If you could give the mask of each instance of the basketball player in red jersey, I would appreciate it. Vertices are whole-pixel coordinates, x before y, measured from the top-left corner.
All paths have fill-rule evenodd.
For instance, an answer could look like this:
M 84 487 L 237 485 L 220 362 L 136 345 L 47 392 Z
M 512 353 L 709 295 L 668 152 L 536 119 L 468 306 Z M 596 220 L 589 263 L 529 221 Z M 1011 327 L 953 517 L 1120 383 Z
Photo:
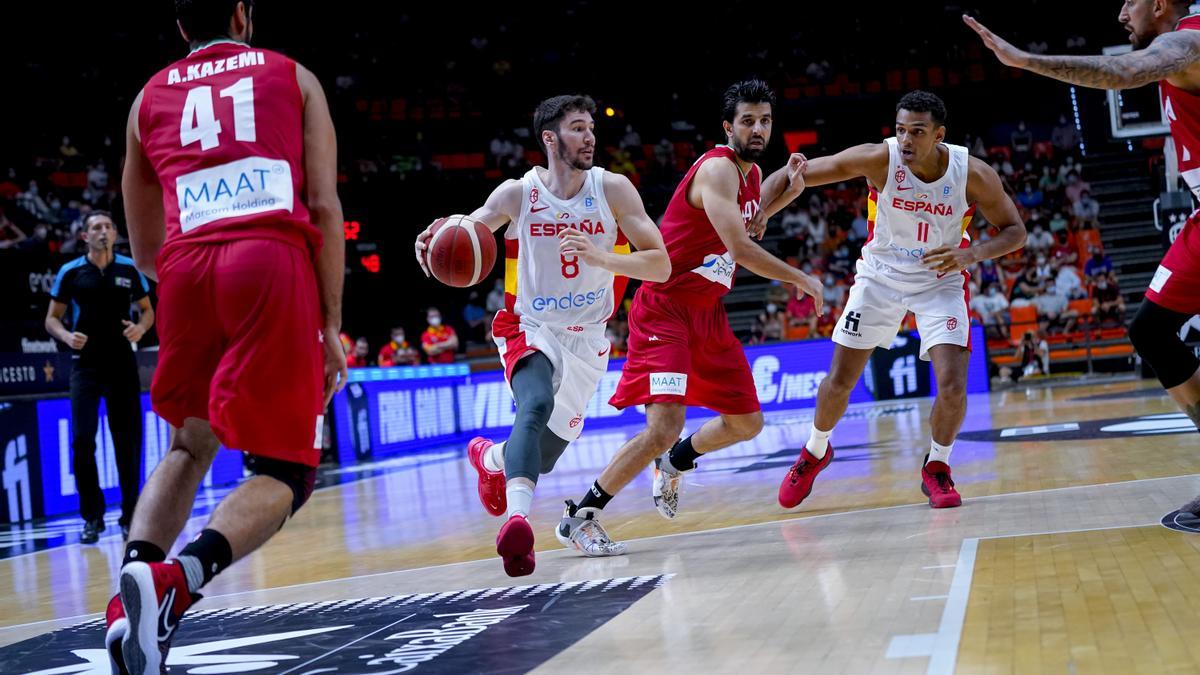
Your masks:
M 784 508 L 797 507 L 810 493 L 817 474 L 828 466 L 835 455 L 829 441 L 834 427 L 845 412 L 852 390 L 877 347 L 888 347 L 895 337 L 908 310 L 916 315 L 921 342 L 919 358 L 932 361 L 938 392 L 930 415 L 931 445 L 920 472 L 921 487 L 932 508 L 960 507 L 962 501 L 951 477 L 950 455 L 967 410 L 966 390 L 970 350 L 970 329 L 967 267 L 979 261 L 1001 257 L 1024 246 L 1027 230 L 996 172 L 986 163 L 970 157 L 966 147 L 944 143 L 946 107 L 938 96 L 916 90 L 902 97 L 896 108 L 895 137 L 880 143 L 862 145 L 809 161 L 804 181 L 813 186 L 865 178 L 870 189 L 868 212 L 869 233 L 843 315 L 833 338 L 836 345 L 828 376 L 821 381 L 809 440 L 781 483 L 777 499 Z M 977 209 L 1000 231 L 988 241 L 971 245 L 966 230 Z
M 642 283 L 629 311 L 629 355 L 618 388 L 609 403 L 618 408 L 645 404 L 648 427 L 624 445 L 578 505 L 569 501 L 557 533 L 565 541 L 653 460 L 655 477 L 652 496 L 661 515 L 672 519 L 676 513 L 681 473 L 693 468 L 697 456 L 755 437 L 764 425 L 755 384 L 742 346 L 729 327 L 721 297 L 731 289 L 737 264 L 761 276 L 793 284 L 812 297 L 821 311 L 821 282 L 778 259 L 753 242 L 747 229 L 758 216 L 770 217 L 803 190 L 804 156 L 795 155 L 764 184 L 755 161 L 764 152 L 771 135 L 775 95 L 763 81 L 749 80 L 732 85 L 724 94 L 723 122 L 728 145 L 719 146 L 700 157 L 675 191 L 660 226 L 672 267 L 668 281 Z M 688 438 L 679 440 L 688 406 L 702 406 L 720 414 Z
M 176 623 L 211 577 L 264 544 L 311 495 L 320 454 L 323 406 L 348 375 L 339 339 L 343 268 L 342 211 L 336 192 L 336 137 L 324 94 L 314 74 L 281 54 L 251 47 L 253 0 L 176 0 L 178 25 L 191 50 L 187 57 L 153 76 L 136 99 L 129 116 L 123 188 L 135 263 L 143 273 L 158 280 L 160 353 L 151 392 L 154 410 L 174 427 L 171 446 L 147 482 L 135 513 L 120 575 L 119 594 L 109 605 L 106 642 L 114 672 L 155 673 L 162 671 Z M 164 558 L 190 515 L 197 489 L 220 444 L 246 452 L 252 477 L 222 500 L 203 531 L 172 560 Z
M 1159 81 L 1164 108 L 1176 148 L 1179 169 L 1190 190 L 1200 199 L 1200 14 L 1189 15 L 1191 0 L 1124 0 L 1117 20 L 1127 29 L 1134 51 L 1113 56 L 1064 56 L 1031 54 L 1014 47 L 969 16 L 963 19 L 1005 65 L 1020 68 L 1075 85 L 1106 89 L 1129 89 Z M 1130 326 L 1130 337 L 1140 356 L 1151 365 L 1169 395 L 1200 429 L 1200 362 L 1180 337 L 1180 327 L 1194 315 L 1200 314 L 1200 210 L 1193 213 L 1164 257 Z M 1200 496 L 1180 509 L 1200 518 Z

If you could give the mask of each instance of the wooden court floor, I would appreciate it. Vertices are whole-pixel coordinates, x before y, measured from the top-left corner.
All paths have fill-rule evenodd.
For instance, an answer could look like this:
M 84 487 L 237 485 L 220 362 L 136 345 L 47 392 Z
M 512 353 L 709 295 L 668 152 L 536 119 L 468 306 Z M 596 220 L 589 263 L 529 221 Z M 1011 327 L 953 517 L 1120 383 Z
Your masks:
M 565 498 L 578 499 L 614 450 L 636 429 L 588 433 L 539 484 L 532 519 L 538 539 L 538 569 L 529 578 L 508 579 L 494 555 L 493 541 L 501 520 L 488 517 L 476 501 L 474 475 L 459 448 L 439 448 L 422 457 L 381 462 L 387 473 L 320 491 L 276 539 L 211 583 L 198 610 L 402 595 L 635 577 L 656 578 L 656 587 L 567 646 L 547 652 L 538 672 L 642 672 L 667 669 L 701 672 L 938 673 L 1200 673 L 1200 534 L 1167 530 L 1158 521 L 1200 492 L 1200 436 L 1150 381 L 1012 390 L 974 397 L 951 463 L 964 507 L 933 511 L 919 492 L 918 469 L 928 444 L 929 399 L 855 406 L 833 434 L 837 457 L 802 508 L 785 512 L 774 501 L 779 482 L 807 436 L 811 410 L 771 415 L 761 437 L 704 459 L 685 487 L 677 520 L 663 520 L 652 507 L 648 476 L 639 477 L 605 512 L 604 523 L 615 538 L 629 540 L 629 556 L 591 560 L 561 548 L 552 534 Z M 91 547 L 71 545 L 0 561 L 0 647 L 97 617 L 111 595 L 122 549 L 118 537 Z M 181 540 L 204 524 L 197 518 Z M 185 672 L 242 672 L 199 668 Z

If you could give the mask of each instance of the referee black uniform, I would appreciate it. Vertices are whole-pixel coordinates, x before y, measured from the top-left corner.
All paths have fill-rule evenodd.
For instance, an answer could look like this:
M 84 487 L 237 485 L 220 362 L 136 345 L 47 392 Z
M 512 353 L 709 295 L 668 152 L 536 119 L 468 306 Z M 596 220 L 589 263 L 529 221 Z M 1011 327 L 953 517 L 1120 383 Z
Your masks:
M 98 249 L 89 240 L 89 253 L 63 266 L 58 272 L 51 292 L 52 302 L 46 325 L 50 332 L 76 350 L 70 382 L 70 395 L 73 424 L 73 466 L 81 512 L 85 525 L 81 541 L 93 544 L 104 529 L 105 498 L 100 486 L 96 458 L 100 398 L 104 397 L 122 495 L 120 524 L 126 533 L 138 498 L 141 476 L 142 417 L 139 376 L 131 339 L 138 339 L 154 320 L 148 301 L 149 287 L 147 280 L 137 271 L 131 258 L 112 254 L 111 241 L 117 235 L 109 220 L 110 238 L 104 237 L 104 248 Z M 131 320 L 131 305 L 138 304 L 148 316 L 136 325 Z M 63 330 L 62 314 L 69 316 L 70 332 Z M 141 329 L 131 336 L 126 333 L 134 327 Z M 94 224 L 103 219 L 93 216 L 89 221 Z

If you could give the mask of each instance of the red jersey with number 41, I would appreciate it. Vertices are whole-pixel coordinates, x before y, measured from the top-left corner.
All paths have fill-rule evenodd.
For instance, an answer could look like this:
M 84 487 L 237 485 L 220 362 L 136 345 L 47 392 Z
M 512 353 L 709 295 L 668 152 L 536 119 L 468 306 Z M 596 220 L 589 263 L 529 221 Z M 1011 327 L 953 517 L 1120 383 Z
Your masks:
M 138 117 L 141 144 L 161 182 L 167 231 L 164 251 L 183 244 L 230 241 L 248 238 L 269 238 L 287 241 L 318 250 L 321 238 L 303 201 L 305 182 L 303 159 L 303 98 L 297 78 L 297 63 L 280 54 L 233 41 L 217 41 L 192 51 L 188 56 L 158 73 L 146 84 Z

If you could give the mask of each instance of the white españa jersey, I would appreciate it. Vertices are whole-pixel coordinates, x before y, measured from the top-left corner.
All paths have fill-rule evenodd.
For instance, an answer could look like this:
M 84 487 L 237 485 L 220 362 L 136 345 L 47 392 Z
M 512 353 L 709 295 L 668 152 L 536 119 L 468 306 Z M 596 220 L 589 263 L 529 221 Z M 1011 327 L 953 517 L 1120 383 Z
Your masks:
M 522 178 L 523 202 L 519 218 L 506 230 L 506 299 L 509 311 L 542 324 L 560 326 L 604 325 L 613 313 L 615 304 L 614 274 L 607 270 L 585 264 L 576 256 L 560 254 L 558 232 L 570 228 L 588 234 L 593 244 L 602 251 L 613 251 L 618 241 L 618 229 L 615 217 L 607 202 L 603 187 L 604 168 L 594 167 L 588 172 L 581 190 L 570 199 L 559 199 L 548 190 L 534 167 Z
M 881 189 L 871 189 L 868 205 L 869 236 L 857 266 L 857 274 L 901 291 L 921 291 L 938 282 L 943 276 L 926 268 L 921 260 L 928 251 L 943 246 L 967 246 L 971 243 L 966 231 L 976 208 L 967 202 L 967 191 L 969 152 L 962 146 L 944 144 L 950 154 L 947 170 L 941 178 L 931 183 L 922 182 L 901 161 L 896 139 L 891 137 L 886 141 L 889 151 L 889 167 L 886 182 Z

